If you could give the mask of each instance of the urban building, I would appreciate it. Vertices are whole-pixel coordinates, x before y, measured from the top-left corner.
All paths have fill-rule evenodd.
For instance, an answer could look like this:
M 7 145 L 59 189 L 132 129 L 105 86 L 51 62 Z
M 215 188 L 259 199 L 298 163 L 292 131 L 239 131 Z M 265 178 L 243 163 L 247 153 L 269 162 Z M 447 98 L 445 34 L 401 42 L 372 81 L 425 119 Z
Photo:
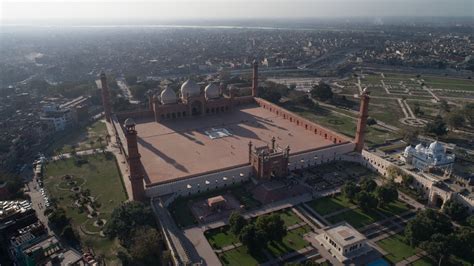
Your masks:
M 372 250 L 372 246 L 368 245 L 366 237 L 351 226 L 347 223 L 343 222 L 343 223 L 338 224 L 325 228 L 322 233 L 316 236 L 316 240 L 335 258 L 342 263 L 360 256 L 362 256 L 368 253 Z

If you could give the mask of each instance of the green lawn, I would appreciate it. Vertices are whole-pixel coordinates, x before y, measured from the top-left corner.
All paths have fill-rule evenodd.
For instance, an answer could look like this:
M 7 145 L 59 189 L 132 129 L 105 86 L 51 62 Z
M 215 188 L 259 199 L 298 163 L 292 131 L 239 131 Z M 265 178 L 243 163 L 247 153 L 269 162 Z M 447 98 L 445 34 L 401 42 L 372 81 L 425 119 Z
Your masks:
M 267 260 L 263 253 L 261 253 L 257 256 L 255 257 L 249 254 L 247 248 L 243 246 L 238 248 L 230 250 L 218 255 L 220 260 L 221 261 L 223 265 L 238 266 L 244 266 L 242 265 L 249 266 L 258 265 L 263 263 Z
M 284 255 L 288 253 L 296 251 L 305 247 L 309 245 L 307 241 L 303 239 L 303 235 L 311 231 L 311 228 L 307 225 L 290 231 L 288 231 L 287 235 L 283 238 L 282 242 L 270 242 L 267 246 L 267 250 L 271 253 L 273 257 L 276 257 Z
M 205 232 L 205 235 L 207 239 L 211 246 L 215 249 L 220 249 L 224 247 L 232 244 L 239 243 L 239 238 L 230 231 L 228 226 L 224 226 L 219 228 L 209 230 Z
M 285 210 L 277 212 L 275 213 L 279 214 L 281 218 L 284 222 L 287 227 L 288 227 L 299 223 L 303 221 L 290 209 L 285 209 Z
M 377 221 L 383 219 L 383 216 L 374 211 L 363 212 L 360 208 L 356 208 L 351 210 L 345 211 L 339 214 L 332 216 L 326 219 L 331 223 L 334 224 L 345 221 L 352 225 L 353 227 L 358 228 L 364 227 Z
M 115 159 L 112 155 L 97 154 L 83 157 L 88 162 L 80 166 L 74 164 L 74 159 L 68 159 L 51 162 L 45 167 L 44 184 L 45 188 L 50 197 L 58 199 L 58 205 L 65 209 L 67 216 L 71 218 L 71 222 L 74 228 L 80 232 L 80 226 L 84 224 L 85 228 L 94 228 L 86 224 L 90 222 L 86 215 L 73 206 L 73 200 L 69 197 L 73 194 L 68 190 L 64 190 L 64 183 L 62 176 L 68 174 L 74 176 L 74 180 L 78 180 L 78 185 L 83 183 L 82 189 L 89 189 L 92 196 L 96 197 L 101 206 L 97 209 L 102 217 L 108 220 L 113 209 L 127 199 L 127 198 L 117 166 Z M 82 235 L 81 241 L 91 246 L 99 254 L 103 254 L 107 260 L 112 261 L 116 259 L 115 254 L 117 243 L 108 239 L 97 236 Z
M 398 200 L 389 204 L 383 208 L 379 208 L 380 211 L 384 213 L 384 215 L 388 216 L 389 217 L 395 215 L 399 215 L 411 209 L 403 202 Z
M 76 151 L 101 148 L 101 146 L 106 145 L 106 137 L 108 133 L 107 131 L 106 124 L 102 121 L 97 121 L 91 125 L 86 127 L 66 131 L 63 135 L 59 136 L 55 141 L 47 150 L 49 152 L 55 152 L 68 153 L 72 151 L 72 145 L 76 146 Z
M 319 214 L 323 216 L 343 209 L 348 208 L 355 205 L 346 200 L 342 195 L 339 195 L 335 197 L 326 197 L 314 200 L 308 203 L 309 206 Z
M 380 247 L 390 253 L 385 256 L 390 262 L 394 264 L 417 253 L 417 249 L 413 248 L 404 242 L 404 237 L 400 234 L 395 234 L 395 235 L 377 242 Z

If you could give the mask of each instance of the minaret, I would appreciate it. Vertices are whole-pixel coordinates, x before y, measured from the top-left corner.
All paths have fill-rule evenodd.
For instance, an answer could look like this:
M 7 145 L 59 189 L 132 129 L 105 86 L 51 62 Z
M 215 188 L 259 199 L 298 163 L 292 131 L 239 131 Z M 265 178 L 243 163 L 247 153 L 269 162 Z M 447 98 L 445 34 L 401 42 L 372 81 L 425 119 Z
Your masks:
M 101 72 L 100 77 L 101 81 L 102 93 L 102 99 L 105 116 L 107 122 L 110 122 L 111 112 L 110 98 L 108 86 L 107 82 L 107 78 L 104 72 Z
M 141 201 L 145 200 L 144 184 L 143 182 L 144 176 L 140 159 L 140 155 L 138 149 L 137 136 L 137 132 L 135 128 L 135 123 L 132 118 L 127 118 L 124 123 L 125 131 L 125 135 L 127 143 L 127 147 L 128 153 L 127 160 L 129 168 L 129 179 L 131 183 L 132 193 L 132 199 L 137 201 Z
M 258 63 L 255 59 L 253 62 L 253 70 L 252 87 L 252 95 L 253 97 L 257 97 L 258 79 Z
M 360 107 L 359 116 L 358 120 L 356 133 L 355 138 L 355 145 L 356 143 L 355 151 L 361 153 L 364 147 L 364 143 L 366 126 L 367 123 L 368 113 L 369 102 L 370 98 L 367 89 L 364 89 L 361 95 L 360 96 Z

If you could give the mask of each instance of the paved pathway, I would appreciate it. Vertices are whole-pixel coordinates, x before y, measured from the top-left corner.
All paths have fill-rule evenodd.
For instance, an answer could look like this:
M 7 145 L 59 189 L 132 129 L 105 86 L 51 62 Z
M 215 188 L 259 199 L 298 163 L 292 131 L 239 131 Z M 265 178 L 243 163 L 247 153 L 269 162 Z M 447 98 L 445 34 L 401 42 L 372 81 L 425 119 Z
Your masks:
M 424 251 L 422 251 L 410 257 L 406 258 L 403 260 L 395 264 L 397 266 L 401 266 L 410 265 L 414 262 L 418 260 L 427 255 L 428 254 Z

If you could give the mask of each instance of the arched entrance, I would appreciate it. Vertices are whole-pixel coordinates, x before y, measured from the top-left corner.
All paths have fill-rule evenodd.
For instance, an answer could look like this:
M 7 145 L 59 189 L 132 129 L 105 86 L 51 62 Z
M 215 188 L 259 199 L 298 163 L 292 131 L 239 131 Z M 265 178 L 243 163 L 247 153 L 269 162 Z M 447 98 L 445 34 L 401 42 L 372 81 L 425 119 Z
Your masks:
M 202 114 L 202 103 L 199 101 L 194 101 L 193 103 L 192 101 L 191 108 L 191 113 L 193 116 L 197 116 Z
M 435 194 L 433 201 L 433 206 L 436 208 L 441 208 L 443 206 L 444 202 L 444 200 L 440 197 L 442 196 L 436 195 Z

